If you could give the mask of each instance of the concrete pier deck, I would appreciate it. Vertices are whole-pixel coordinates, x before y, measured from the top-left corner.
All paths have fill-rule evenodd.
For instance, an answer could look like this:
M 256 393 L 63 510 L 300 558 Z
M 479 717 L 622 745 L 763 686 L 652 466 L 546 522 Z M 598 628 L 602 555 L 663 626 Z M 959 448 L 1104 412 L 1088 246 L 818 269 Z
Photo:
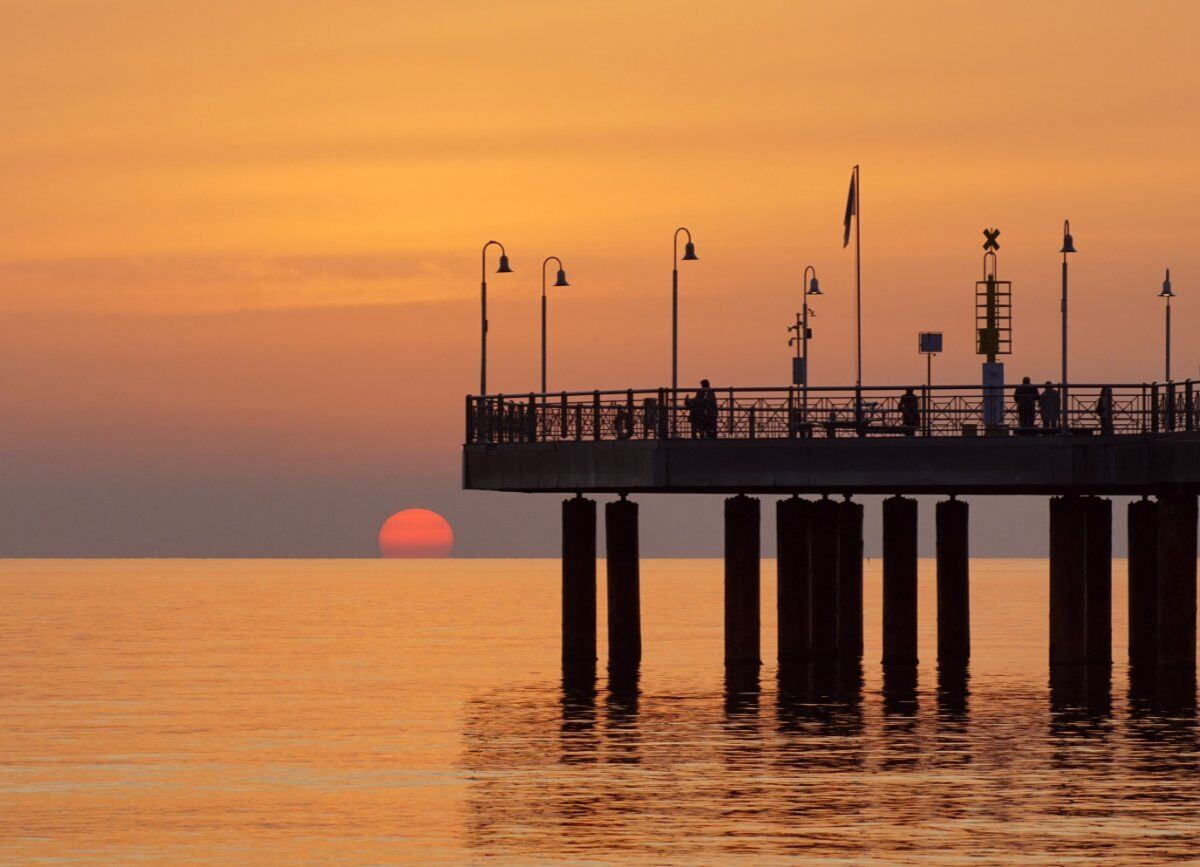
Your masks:
M 647 439 L 643 440 L 470 443 L 463 447 L 463 488 L 479 490 L 553 493 L 900 494 L 1018 495 L 1200 493 L 1200 431 L 1094 436 L 859 437 L 780 439 Z

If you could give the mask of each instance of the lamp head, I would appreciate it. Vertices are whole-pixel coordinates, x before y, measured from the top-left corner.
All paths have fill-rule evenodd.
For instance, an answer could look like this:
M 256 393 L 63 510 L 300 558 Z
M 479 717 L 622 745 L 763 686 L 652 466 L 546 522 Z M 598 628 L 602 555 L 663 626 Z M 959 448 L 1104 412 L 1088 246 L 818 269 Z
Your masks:
M 696 260 L 698 259 L 695 250 L 694 242 L 688 241 L 685 246 L 685 252 L 682 258 L 683 261 Z
M 506 254 L 501 254 L 498 267 L 496 273 L 512 273 L 508 258 Z
M 570 285 L 567 280 L 564 269 L 560 268 L 557 272 L 556 282 L 553 285 L 557 287 L 565 287 Z
M 1063 245 L 1059 252 L 1064 254 L 1077 252 L 1073 242 L 1073 237 L 1070 231 L 1069 221 L 1064 221 L 1064 230 Z
M 1166 271 L 1166 278 L 1162 285 L 1162 290 L 1159 294 L 1159 297 L 1168 297 L 1166 298 L 1174 297 L 1174 293 L 1172 287 L 1170 279 L 1170 272 L 1168 268 Z
M 818 278 L 814 275 L 810 281 L 807 293 L 809 295 L 819 295 L 823 294 L 819 286 Z

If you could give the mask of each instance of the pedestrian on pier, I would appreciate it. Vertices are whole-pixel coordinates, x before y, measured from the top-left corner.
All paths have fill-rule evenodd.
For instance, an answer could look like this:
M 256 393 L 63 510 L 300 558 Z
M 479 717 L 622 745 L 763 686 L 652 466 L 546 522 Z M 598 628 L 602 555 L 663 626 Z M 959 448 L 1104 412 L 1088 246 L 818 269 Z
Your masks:
M 689 412 L 689 418 L 692 438 L 715 438 L 716 434 L 717 411 L 715 394 L 706 378 L 700 382 L 700 387 L 692 398 L 684 400 Z
M 902 424 L 906 429 L 905 436 L 913 436 L 920 423 L 920 413 L 919 402 L 913 388 L 908 388 L 904 394 L 899 398 L 898 405 L 901 415 Z
M 1038 389 L 1031 384 L 1031 378 L 1027 376 L 1022 379 L 1022 383 L 1013 390 L 1018 414 L 1018 422 L 1021 432 L 1027 432 L 1035 427 L 1035 409 L 1039 400 Z
M 1101 390 L 1095 406 L 1095 411 L 1099 419 L 1102 434 L 1107 435 L 1114 433 L 1113 412 L 1113 394 L 1111 386 L 1104 386 Z
M 1037 398 L 1043 426 L 1046 430 L 1057 430 L 1060 424 L 1060 417 L 1061 403 L 1058 389 L 1054 387 L 1050 381 L 1046 381 L 1042 391 Z

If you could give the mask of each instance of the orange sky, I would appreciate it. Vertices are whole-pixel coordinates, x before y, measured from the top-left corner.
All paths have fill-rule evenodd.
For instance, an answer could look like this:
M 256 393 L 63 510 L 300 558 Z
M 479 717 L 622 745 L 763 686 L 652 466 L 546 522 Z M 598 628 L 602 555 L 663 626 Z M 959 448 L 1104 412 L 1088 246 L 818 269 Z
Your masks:
M 1015 281 L 1015 349 L 1008 376 L 1057 374 L 1058 248 L 1063 217 L 1074 226 L 1072 368 L 1076 378 L 1139 380 L 1161 376 L 1161 302 L 1154 297 L 1168 264 L 1176 287 L 1176 373 L 1197 375 L 1194 236 L 1200 221 L 1194 40 L 1200 13 L 1192 3 L 840 4 L 263 2 L 156 3 L 145 0 L 8 0 L 0 3 L 4 133 L 0 138 L 0 308 L 4 459 L 26 480 L 2 507 L 24 521 L 0 543 L 8 552 L 57 550 L 52 518 L 86 523 L 86 539 L 112 540 L 111 520 L 126 521 L 113 548 L 196 549 L 229 530 L 215 505 L 145 527 L 143 513 L 161 513 L 202 479 L 232 497 L 248 475 L 259 484 L 264 523 L 287 527 L 296 484 L 312 484 L 308 520 L 321 529 L 321 508 L 362 515 L 326 538 L 329 552 L 370 551 L 380 519 L 403 506 L 434 505 L 453 517 L 463 551 L 494 549 L 479 497 L 457 493 L 462 394 L 477 387 L 478 245 L 491 236 L 506 242 L 517 273 L 492 280 L 492 388 L 520 392 L 536 385 L 538 266 L 544 255 L 561 255 L 573 285 L 552 298 L 552 388 L 656 386 L 669 379 L 669 240 L 677 224 L 693 228 L 701 258 L 682 272 L 681 380 L 784 385 L 789 374 L 786 338 L 804 264 L 816 265 L 826 295 L 814 305 L 813 382 L 852 380 L 853 261 L 839 242 L 850 165 L 863 164 L 865 380 L 919 379 L 916 331 L 945 330 L 948 351 L 935 365 L 939 380 L 977 381 L 970 320 L 984 225 L 1002 228 L 1001 274 Z M 100 489 L 114 492 L 106 507 L 80 506 Z M 286 531 L 263 550 L 288 553 Z

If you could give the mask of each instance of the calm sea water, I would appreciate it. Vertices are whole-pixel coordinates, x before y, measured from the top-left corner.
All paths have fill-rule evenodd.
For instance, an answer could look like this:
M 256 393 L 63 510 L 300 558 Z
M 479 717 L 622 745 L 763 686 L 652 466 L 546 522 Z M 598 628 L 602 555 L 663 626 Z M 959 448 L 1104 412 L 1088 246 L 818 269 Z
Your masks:
M 643 565 L 644 665 L 637 685 L 562 686 L 559 670 L 557 561 L 10 561 L 0 565 L 0 860 L 295 862 L 772 862 L 875 864 L 938 862 L 1146 864 L 1200 859 L 1200 740 L 1193 695 L 1133 684 L 1123 664 L 1089 684 L 1049 682 L 1047 659 L 1047 568 L 1044 560 L 973 562 L 974 657 L 967 675 L 939 674 L 934 663 L 933 564 L 922 562 L 921 663 L 914 682 L 879 669 L 879 561 L 866 567 L 866 653 L 861 673 L 780 679 L 774 664 L 773 563 L 764 563 L 764 667 L 757 682 L 726 682 L 722 664 L 720 561 L 646 561 Z M 1115 567 L 1115 656 L 1124 659 L 1124 569 Z

